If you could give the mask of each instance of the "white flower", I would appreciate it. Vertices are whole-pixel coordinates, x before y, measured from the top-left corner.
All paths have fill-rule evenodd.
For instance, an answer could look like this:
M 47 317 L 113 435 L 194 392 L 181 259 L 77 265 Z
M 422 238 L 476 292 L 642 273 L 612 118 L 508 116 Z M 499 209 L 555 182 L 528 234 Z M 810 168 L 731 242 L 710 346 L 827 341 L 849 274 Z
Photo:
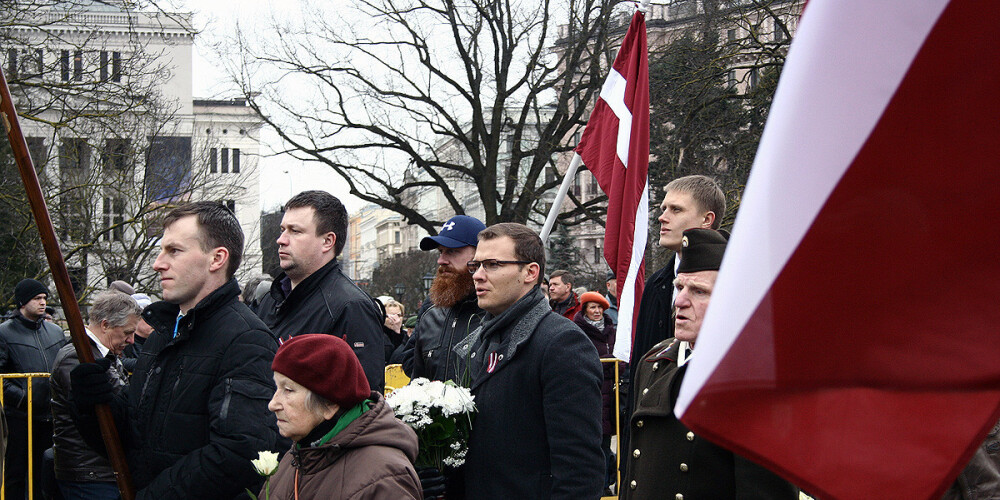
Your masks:
M 262 451 L 258 453 L 258 458 L 251 461 L 258 474 L 265 477 L 269 477 L 275 473 L 278 466 L 278 453 L 267 451 Z

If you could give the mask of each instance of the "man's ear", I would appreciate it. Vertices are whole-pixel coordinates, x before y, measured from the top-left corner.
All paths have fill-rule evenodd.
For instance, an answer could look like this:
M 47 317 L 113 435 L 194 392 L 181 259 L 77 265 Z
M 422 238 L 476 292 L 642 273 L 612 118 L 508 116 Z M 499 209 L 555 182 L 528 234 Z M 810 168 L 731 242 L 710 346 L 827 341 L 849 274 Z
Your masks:
M 527 283 L 538 282 L 540 275 L 540 264 L 533 262 L 526 266 L 527 271 L 528 271 L 524 281 Z
M 212 260 L 209 269 L 210 272 L 215 272 L 226 267 L 230 256 L 228 249 L 224 247 L 217 247 L 212 250 Z
M 705 213 L 701 227 L 707 229 L 711 229 L 713 225 L 716 218 L 716 214 L 712 211 L 709 211 Z
M 337 239 L 336 234 L 332 232 L 329 232 L 324 235 L 322 250 L 323 252 L 332 251 L 335 249 Z

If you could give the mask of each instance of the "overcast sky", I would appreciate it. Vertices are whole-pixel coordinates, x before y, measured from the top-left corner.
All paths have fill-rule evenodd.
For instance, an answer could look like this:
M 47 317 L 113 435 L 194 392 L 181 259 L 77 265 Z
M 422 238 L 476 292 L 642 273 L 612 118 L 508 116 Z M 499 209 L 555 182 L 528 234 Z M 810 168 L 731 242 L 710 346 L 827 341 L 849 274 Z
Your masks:
M 193 70 L 193 91 L 195 98 L 223 99 L 239 97 L 210 45 L 224 39 L 238 22 L 245 27 L 258 26 L 265 29 L 271 16 L 272 9 L 278 6 L 283 9 L 296 6 L 296 2 L 275 2 L 271 0 L 245 0 L 235 1 L 209 0 L 172 0 L 178 12 L 192 12 L 194 27 L 201 32 L 195 39 Z M 327 167 L 298 161 L 288 156 L 273 156 L 267 155 L 281 146 L 276 133 L 265 128 L 262 132 L 261 185 L 261 209 L 268 210 L 279 207 L 293 194 L 310 189 L 323 189 L 339 197 L 352 213 L 361 208 L 365 203 L 349 195 L 343 181 Z

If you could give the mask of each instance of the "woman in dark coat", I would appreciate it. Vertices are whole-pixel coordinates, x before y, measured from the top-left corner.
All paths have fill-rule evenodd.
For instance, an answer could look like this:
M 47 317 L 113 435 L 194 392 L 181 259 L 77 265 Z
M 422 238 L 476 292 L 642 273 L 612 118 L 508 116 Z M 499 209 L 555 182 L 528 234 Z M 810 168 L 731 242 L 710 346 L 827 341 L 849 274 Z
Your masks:
M 603 312 L 610 307 L 609 303 L 600 293 L 590 291 L 579 296 L 582 308 L 574 317 L 574 321 L 583 331 L 593 343 L 600 357 L 606 359 L 614 358 L 612 351 L 616 336 L 616 327 Z M 615 403 L 613 389 L 615 377 L 614 363 L 602 362 L 603 374 L 602 391 L 602 446 L 608 462 L 608 475 L 605 485 L 614 484 L 614 472 L 615 466 L 610 448 L 611 436 L 616 433 L 615 422 Z

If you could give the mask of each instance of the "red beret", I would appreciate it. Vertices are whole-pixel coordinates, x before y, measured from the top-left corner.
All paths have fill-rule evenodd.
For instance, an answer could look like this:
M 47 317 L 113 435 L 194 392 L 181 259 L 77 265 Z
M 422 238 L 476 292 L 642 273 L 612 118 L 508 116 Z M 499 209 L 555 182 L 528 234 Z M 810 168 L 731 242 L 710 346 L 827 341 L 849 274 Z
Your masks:
M 331 402 L 345 408 L 353 407 L 369 397 L 371 390 L 365 374 L 357 357 L 345 341 L 337 337 L 326 334 L 306 334 L 296 336 L 282 344 L 277 351 L 271 366 L 272 370 L 285 376 Z
M 580 303 L 585 306 L 586 302 L 596 302 L 605 310 L 611 307 L 609 303 L 603 296 L 596 292 L 588 291 L 580 296 L 579 299 Z

